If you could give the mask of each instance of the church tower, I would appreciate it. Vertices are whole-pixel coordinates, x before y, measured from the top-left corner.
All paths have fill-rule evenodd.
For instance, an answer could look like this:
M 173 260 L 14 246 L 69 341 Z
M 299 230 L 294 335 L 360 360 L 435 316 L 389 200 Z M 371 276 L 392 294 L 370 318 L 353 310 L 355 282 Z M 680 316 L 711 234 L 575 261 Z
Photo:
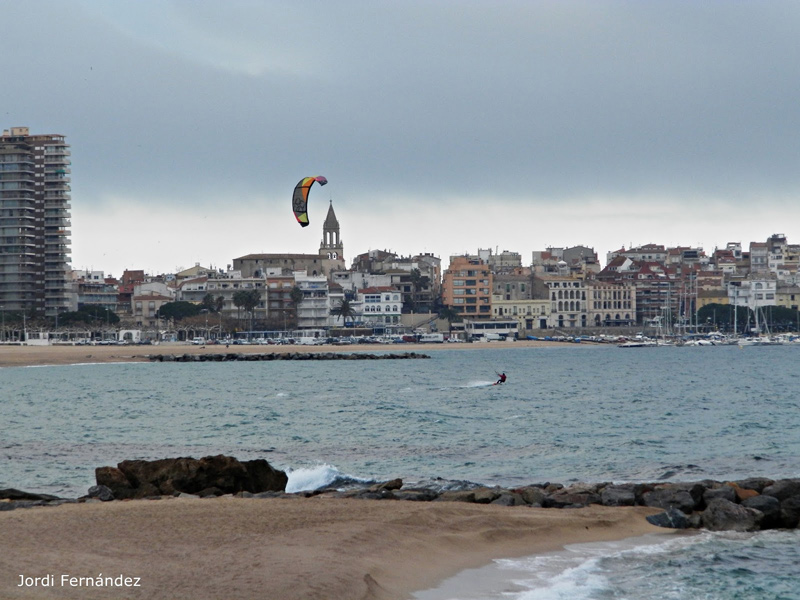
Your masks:
M 340 226 L 333 209 L 331 200 L 326 218 L 323 225 L 323 237 L 319 253 L 324 258 L 331 260 L 341 261 L 344 265 L 343 246 L 340 237 Z

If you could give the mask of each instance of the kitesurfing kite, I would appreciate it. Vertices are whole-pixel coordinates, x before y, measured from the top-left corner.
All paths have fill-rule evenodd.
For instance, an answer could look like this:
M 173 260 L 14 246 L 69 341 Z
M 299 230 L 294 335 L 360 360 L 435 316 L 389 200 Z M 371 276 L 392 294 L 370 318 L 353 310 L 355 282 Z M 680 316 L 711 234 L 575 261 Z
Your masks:
M 309 226 L 308 212 L 307 214 L 308 195 L 312 185 L 317 182 L 321 185 L 327 184 L 327 179 L 323 176 L 304 177 L 295 187 L 292 200 L 292 207 L 296 218 L 302 227 Z

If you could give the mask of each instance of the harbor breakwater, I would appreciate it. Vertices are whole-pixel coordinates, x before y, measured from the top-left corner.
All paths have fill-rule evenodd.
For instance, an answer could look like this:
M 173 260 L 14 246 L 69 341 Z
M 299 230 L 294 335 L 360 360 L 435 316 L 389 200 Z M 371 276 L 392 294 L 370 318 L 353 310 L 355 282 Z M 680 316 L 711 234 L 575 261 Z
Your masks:
M 725 482 L 707 480 L 683 483 L 578 483 L 567 486 L 557 483 L 538 483 L 515 488 L 487 487 L 468 482 L 456 482 L 438 479 L 407 487 L 401 479 L 375 483 L 345 483 L 308 491 L 286 493 L 286 473 L 273 468 L 264 460 L 241 462 L 232 457 L 220 455 L 201 458 L 175 458 L 152 461 L 134 460 L 121 462 L 115 467 L 99 467 L 95 472 L 97 483 L 82 498 L 68 499 L 10 489 L 0 490 L 0 511 L 77 502 L 92 502 L 165 497 L 199 498 L 229 495 L 242 498 L 305 498 L 323 495 L 330 497 L 388 501 L 461 502 L 518 507 L 577 509 L 594 504 L 606 506 L 646 506 L 664 510 L 647 518 L 650 523 L 667 528 L 748 531 L 771 529 L 796 529 L 800 520 L 800 479 L 773 479 L 757 477 Z
M 371 353 L 300 352 L 275 353 L 234 353 L 184 354 L 154 354 L 147 357 L 151 362 L 216 362 L 249 361 L 324 360 L 384 360 L 413 359 L 429 359 L 429 355 L 413 352 L 377 354 Z

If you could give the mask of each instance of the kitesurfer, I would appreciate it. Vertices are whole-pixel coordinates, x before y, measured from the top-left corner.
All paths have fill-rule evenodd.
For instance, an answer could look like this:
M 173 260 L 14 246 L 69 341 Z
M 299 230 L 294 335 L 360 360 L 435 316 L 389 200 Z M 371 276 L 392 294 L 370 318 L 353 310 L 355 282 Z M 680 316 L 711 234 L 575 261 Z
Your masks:
M 497 374 L 499 377 L 498 381 L 494 384 L 496 385 L 504 383 L 506 380 L 506 375 L 503 371 L 503 373 L 497 373 Z

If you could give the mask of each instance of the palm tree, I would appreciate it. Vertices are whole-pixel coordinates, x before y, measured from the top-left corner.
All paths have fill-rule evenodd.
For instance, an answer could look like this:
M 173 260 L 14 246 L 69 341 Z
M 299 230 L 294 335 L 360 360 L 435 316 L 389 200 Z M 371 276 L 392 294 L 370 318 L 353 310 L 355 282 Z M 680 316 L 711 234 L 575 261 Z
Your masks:
M 349 299 L 343 298 L 338 306 L 331 309 L 330 314 L 336 316 L 342 317 L 343 323 L 346 327 L 346 322 L 348 318 L 352 319 L 357 314 Z
M 411 270 L 409 278 L 411 285 L 411 295 L 409 302 L 412 312 L 416 312 L 417 308 L 418 293 L 421 288 L 425 287 L 428 283 L 429 278 L 427 276 L 423 276 L 418 268 L 415 268 Z
M 452 331 L 452 322 L 461 320 L 461 315 L 453 308 L 449 306 L 445 306 L 440 309 L 438 314 L 439 318 L 448 321 L 448 333 L 450 334 Z
M 259 291 L 254 289 L 244 291 L 243 300 L 243 307 L 250 315 L 250 323 L 249 330 L 252 331 L 252 327 L 255 308 L 261 303 L 261 295 Z
M 304 298 L 304 294 L 302 290 L 296 285 L 291 289 L 290 296 L 290 305 L 294 312 L 294 318 L 296 325 L 298 322 L 298 307 L 302 302 Z M 284 330 L 286 327 L 284 324 Z
M 233 293 L 232 300 L 234 305 L 237 309 L 237 320 L 241 321 L 241 315 L 240 313 L 241 309 L 245 304 L 246 290 L 239 290 Z

